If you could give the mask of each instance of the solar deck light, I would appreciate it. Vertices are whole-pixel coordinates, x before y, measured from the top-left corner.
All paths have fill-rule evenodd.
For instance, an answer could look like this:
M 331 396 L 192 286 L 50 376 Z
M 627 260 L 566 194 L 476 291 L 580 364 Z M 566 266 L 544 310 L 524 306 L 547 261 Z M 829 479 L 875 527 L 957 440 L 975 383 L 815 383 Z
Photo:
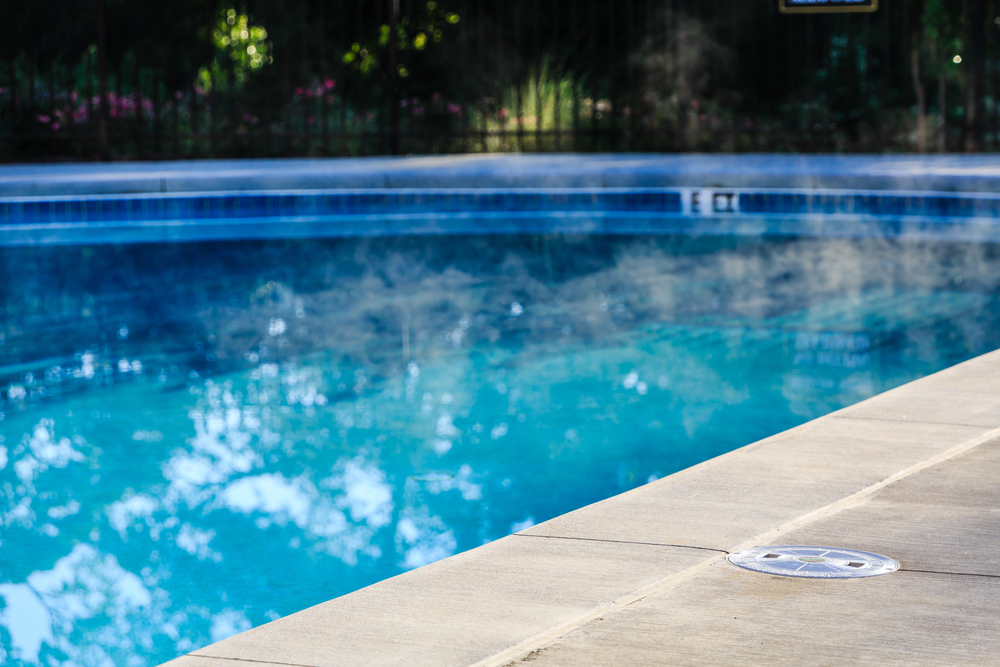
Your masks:
M 898 563 L 888 557 L 872 553 L 835 547 L 809 546 L 768 546 L 748 549 L 730 554 L 728 560 L 737 566 L 757 572 L 781 576 L 808 578 L 855 578 L 876 576 L 893 572 L 899 568 Z

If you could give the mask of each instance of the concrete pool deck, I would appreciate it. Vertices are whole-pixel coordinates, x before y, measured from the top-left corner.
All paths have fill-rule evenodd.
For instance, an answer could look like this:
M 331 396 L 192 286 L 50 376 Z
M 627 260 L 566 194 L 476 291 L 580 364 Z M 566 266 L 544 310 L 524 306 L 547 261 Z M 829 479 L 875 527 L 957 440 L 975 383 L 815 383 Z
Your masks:
M 541 665 L 663 664 L 668 665 L 773 664 L 1000 665 L 1000 354 L 997 350 L 623 494 L 542 523 L 524 531 L 272 622 L 169 662 L 169 667 L 232 667 L 236 665 L 504 665 L 523 661 Z M 783 544 L 839 546 L 884 554 L 900 562 L 900 571 L 883 576 L 844 580 L 798 579 L 754 573 L 729 564 L 726 553 L 754 546 Z

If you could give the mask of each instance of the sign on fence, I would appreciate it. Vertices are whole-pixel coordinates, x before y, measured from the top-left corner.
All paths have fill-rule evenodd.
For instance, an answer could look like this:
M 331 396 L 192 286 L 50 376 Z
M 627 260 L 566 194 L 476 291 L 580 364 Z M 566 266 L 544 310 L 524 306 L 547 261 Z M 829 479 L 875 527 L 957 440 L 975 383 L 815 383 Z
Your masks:
M 856 12 L 873 12 L 877 10 L 879 0 L 779 0 L 779 12 L 784 13 L 833 13 Z

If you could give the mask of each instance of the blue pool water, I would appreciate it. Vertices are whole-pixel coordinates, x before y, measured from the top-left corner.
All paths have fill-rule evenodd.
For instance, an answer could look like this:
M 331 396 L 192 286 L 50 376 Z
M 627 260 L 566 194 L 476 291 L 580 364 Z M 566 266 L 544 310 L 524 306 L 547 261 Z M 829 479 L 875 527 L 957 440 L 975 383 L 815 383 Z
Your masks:
M 865 240 L 511 235 L 0 249 L 0 662 L 12 665 L 151 665 L 233 634 L 637 486 L 1000 346 L 1000 254 L 996 245 Z

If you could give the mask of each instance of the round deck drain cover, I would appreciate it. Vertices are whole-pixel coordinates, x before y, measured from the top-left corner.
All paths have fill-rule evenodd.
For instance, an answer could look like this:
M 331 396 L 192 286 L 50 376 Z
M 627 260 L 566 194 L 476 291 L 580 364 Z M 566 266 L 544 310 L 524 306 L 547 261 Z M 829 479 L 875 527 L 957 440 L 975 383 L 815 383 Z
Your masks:
M 810 578 L 844 578 L 867 577 L 890 573 L 898 569 L 898 564 L 888 557 L 868 552 L 832 547 L 810 546 L 771 546 L 753 548 L 729 554 L 728 560 L 738 566 L 755 571 L 774 575 Z

